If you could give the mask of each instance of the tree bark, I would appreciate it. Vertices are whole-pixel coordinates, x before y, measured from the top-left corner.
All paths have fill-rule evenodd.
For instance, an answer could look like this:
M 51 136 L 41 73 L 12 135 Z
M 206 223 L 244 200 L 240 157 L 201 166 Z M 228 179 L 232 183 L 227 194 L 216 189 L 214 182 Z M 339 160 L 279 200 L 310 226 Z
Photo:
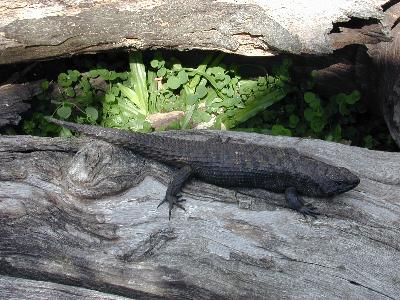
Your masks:
M 0 15 L 0 64 L 19 62 L 29 60 L 68 56 L 73 54 L 92 53 L 104 50 L 126 48 L 141 49 L 170 48 L 182 50 L 198 49 L 207 50 L 218 50 L 229 53 L 257 56 L 273 55 L 284 52 L 296 54 L 326 54 L 350 44 L 373 44 L 388 39 L 388 29 L 381 22 L 384 16 L 381 6 L 388 2 L 383 0 L 317 2 L 306 0 L 292 1 L 234 0 L 214 1 L 176 0 L 103 1 L 87 0 L 79 1 L 78 5 L 73 1 L 45 1 L 33 0 L 17 1 L 2 0 Z
M 20 114 L 26 112 L 32 106 L 28 103 L 24 101 L 29 101 L 29 100 L 41 92 L 40 83 L 42 81 L 37 81 L 24 84 L 9 84 L 0 86 L 0 127 L 11 124 L 14 125 L 18 125 L 21 119 Z
M 361 178 L 361 184 L 350 192 L 325 200 L 309 198 L 322 214 L 318 219 L 307 219 L 285 207 L 283 195 L 250 189 L 227 189 L 193 180 L 183 189 L 186 211 L 174 210 L 169 222 L 166 206 L 156 207 L 163 198 L 172 170 L 168 167 L 107 143 L 95 140 L 5 136 L 0 137 L 0 288 L 0 298 L 7 298 L 13 293 L 22 300 L 29 294 L 35 299 L 54 299 L 58 294 L 67 299 L 124 299 L 121 297 L 141 299 L 397 299 L 400 294 L 400 277 L 398 269 L 400 262 L 399 198 L 400 194 L 400 154 L 375 151 L 317 140 L 269 136 L 236 132 L 190 131 L 162 133 L 178 138 L 193 139 L 208 139 L 217 135 L 234 142 L 295 148 L 304 154 L 335 165 L 347 167 Z
M 392 137 L 400 147 L 400 62 L 400 28 L 399 24 L 400 4 L 398 3 L 387 10 L 383 21 L 387 26 L 391 28 L 391 33 L 393 37 L 392 41 L 368 46 L 368 52 L 371 58 L 369 66 L 370 80 L 370 92 L 372 96 L 370 100 L 374 102 L 378 110 L 382 113 Z

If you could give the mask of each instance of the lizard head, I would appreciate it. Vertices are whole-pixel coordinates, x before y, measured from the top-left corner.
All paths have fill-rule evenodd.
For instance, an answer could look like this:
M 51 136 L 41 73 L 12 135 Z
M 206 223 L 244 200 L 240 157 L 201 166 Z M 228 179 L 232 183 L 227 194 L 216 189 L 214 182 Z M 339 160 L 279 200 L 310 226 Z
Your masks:
M 323 179 L 320 185 L 320 190 L 323 196 L 330 196 L 338 194 L 343 193 L 352 189 L 357 186 L 360 182 L 359 177 L 354 174 L 347 169 L 342 167 L 329 167 L 324 170 L 322 178 Z

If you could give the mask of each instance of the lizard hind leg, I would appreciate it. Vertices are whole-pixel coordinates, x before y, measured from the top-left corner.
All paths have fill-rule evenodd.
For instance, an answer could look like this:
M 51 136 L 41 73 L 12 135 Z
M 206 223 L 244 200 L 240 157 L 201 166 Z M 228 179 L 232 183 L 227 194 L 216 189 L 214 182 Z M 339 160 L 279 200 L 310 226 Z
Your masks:
M 192 174 L 192 168 L 188 165 L 186 165 L 176 171 L 172 179 L 167 188 L 166 194 L 163 200 L 158 204 L 157 208 L 168 201 L 169 207 L 169 219 L 171 219 L 171 213 L 174 206 L 176 206 L 184 211 L 185 209 L 180 202 L 186 201 L 183 199 L 179 199 L 181 193 L 181 189 Z
M 305 203 L 299 196 L 295 187 L 290 187 L 286 189 L 285 194 L 286 201 L 288 206 L 292 209 L 297 211 L 303 215 L 305 217 L 309 215 L 315 218 L 320 214 L 316 211 L 316 207 L 309 203 Z

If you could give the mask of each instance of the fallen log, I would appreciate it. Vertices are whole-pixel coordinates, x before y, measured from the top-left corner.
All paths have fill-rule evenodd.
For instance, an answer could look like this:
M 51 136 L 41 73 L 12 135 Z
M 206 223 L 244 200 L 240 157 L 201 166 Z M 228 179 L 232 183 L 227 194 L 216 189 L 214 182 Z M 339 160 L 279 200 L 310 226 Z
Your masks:
M 228 0 L 222 1 L 192 1 L 183 0 L 154 1 L 150 0 L 132 1 L 100 1 L 88 0 L 80 1 L 78 5 L 65 1 L 52 2 L 48 1 L 27 0 L 22 3 L 8 0 L 3 0 L 0 12 L 0 64 L 4 64 L 45 58 L 68 56 L 75 54 L 94 53 L 104 50 L 125 48 L 142 49 L 169 48 L 184 50 L 196 49 L 207 50 L 219 50 L 224 52 L 244 55 L 259 56 L 273 55 L 284 52 L 296 54 L 327 54 L 351 44 L 371 44 L 387 40 L 389 31 L 381 21 L 385 17 L 381 7 L 388 1 L 382 0 L 319 2 L 305 0 L 297 1 L 251 1 L 247 0 L 235 1 Z
M 162 133 L 185 139 L 207 139 L 217 136 L 237 142 L 295 148 L 304 154 L 338 166 L 345 166 L 361 178 L 361 184 L 355 189 L 332 199 L 322 200 L 309 198 L 322 214 L 317 220 L 307 219 L 285 207 L 283 195 L 252 189 L 226 189 L 193 180 L 183 189 L 186 211 L 174 210 L 170 222 L 166 207 L 155 208 L 163 197 L 172 170 L 166 166 L 104 142 L 82 139 L 73 139 L 0 136 L 0 143 L 0 298 L 6 298 L 13 286 L 24 290 L 24 294 L 33 294 L 39 286 L 45 286 L 54 293 L 79 289 L 70 299 L 80 299 L 90 294 L 105 293 L 104 300 L 119 296 L 138 299 L 283 299 L 307 299 L 314 298 L 337 299 L 397 299 L 400 292 L 400 280 L 398 269 L 400 262 L 399 198 L 400 194 L 400 154 L 375 151 L 317 140 L 269 136 L 234 132 L 191 131 Z M 36 299 L 48 299 L 45 294 L 35 294 Z

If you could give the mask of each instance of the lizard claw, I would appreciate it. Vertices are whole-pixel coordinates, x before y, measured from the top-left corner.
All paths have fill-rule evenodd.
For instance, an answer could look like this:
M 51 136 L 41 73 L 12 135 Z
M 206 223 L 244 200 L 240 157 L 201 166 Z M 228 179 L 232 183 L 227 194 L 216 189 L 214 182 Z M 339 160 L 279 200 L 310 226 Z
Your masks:
M 307 203 L 298 209 L 298 213 L 299 211 L 306 219 L 308 215 L 309 216 L 310 216 L 316 219 L 317 219 L 317 216 L 321 214 L 316 211 L 318 209 L 310 203 Z
M 161 206 L 163 204 L 167 202 L 168 202 L 169 206 L 169 220 L 171 219 L 171 215 L 173 207 L 175 206 L 185 211 L 185 209 L 181 203 L 179 202 L 183 202 L 187 200 L 185 199 L 179 199 L 178 197 L 171 195 L 166 195 L 162 201 L 158 204 L 157 208 Z

